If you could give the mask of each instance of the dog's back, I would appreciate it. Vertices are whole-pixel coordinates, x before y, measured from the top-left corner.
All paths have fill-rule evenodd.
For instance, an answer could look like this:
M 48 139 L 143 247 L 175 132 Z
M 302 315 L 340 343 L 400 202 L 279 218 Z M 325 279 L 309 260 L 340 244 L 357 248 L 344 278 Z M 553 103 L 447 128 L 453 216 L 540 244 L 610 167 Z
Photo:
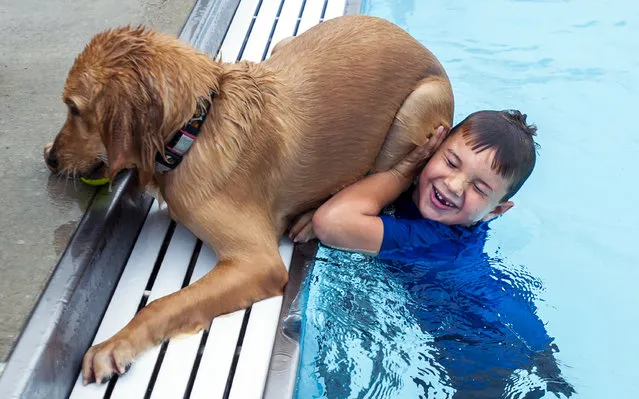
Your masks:
M 433 54 L 407 33 L 392 23 L 378 18 L 357 15 L 343 17 L 324 22 L 282 46 L 265 64 L 283 78 L 290 90 L 287 117 L 303 121 L 286 130 L 291 142 L 296 144 L 296 165 L 288 165 L 281 173 L 279 204 L 283 213 L 298 211 L 311 207 L 344 186 L 353 182 L 370 170 L 398 111 L 406 98 L 424 78 L 440 79 L 443 85 L 450 87 L 445 71 Z M 450 124 L 448 116 L 442 115 L 442 124 Z M 453 99 L 451 91 L 449 98 L 443 100 L 452 106 Z

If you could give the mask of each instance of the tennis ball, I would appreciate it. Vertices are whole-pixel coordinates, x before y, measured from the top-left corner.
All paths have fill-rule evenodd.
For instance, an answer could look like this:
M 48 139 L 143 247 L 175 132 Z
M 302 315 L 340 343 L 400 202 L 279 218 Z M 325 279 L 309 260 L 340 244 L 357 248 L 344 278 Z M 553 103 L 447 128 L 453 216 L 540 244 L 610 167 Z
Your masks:
M 109 178 L 107 177 L 96 179 L 88 179 L 80 176 L 80 180 L 86 184 L 93 186 L 101 186 L 106 184 L 109 183 Z

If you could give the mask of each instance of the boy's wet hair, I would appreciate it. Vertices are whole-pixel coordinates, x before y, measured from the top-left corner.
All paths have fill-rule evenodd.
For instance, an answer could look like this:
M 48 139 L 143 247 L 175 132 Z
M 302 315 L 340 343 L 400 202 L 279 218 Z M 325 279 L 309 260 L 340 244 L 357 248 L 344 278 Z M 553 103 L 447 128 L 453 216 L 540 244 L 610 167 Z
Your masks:
M 472 150 L 478 153 L 488 149 L 493 149 L 495 153 L 491 167 L 497 174 L 510 181 L 510 186 L 502 200 L 506 201 L 515 195 L 533 171 L 536 160 L 536 151 L 539 146 L 534 140 L 537 129 L 535 125 L 529 125 L 526 121 L 527 115 L 517 110 L 506 110 L 504 111 L 479 111 L 471 114 L 452 129 L 451 135 L 460 132 Z

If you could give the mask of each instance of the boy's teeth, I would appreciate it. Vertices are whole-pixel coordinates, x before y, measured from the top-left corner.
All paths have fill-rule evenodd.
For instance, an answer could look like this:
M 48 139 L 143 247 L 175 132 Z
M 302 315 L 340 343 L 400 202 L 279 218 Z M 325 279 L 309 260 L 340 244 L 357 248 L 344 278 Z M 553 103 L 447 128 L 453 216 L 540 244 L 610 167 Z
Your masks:
M 440 194 L 438 190 L 435 190 L 436 198 L 437 196 L 438 200 L 447 206 L 452 207 L 454 207 L 454 204 L 452 204 L 446 201 Z

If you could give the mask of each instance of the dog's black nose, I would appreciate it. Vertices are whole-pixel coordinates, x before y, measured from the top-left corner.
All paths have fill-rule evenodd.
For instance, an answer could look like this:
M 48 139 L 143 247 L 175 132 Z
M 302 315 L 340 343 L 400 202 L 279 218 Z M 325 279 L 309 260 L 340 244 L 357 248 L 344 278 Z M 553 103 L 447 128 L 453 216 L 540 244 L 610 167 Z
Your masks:
M 47 155 L 46 160 L 47 165 L 51 168 L 56 169 L 57 169 L 58 165 L 58 162 L 55 150 L 54 148 L 51 148 Z

